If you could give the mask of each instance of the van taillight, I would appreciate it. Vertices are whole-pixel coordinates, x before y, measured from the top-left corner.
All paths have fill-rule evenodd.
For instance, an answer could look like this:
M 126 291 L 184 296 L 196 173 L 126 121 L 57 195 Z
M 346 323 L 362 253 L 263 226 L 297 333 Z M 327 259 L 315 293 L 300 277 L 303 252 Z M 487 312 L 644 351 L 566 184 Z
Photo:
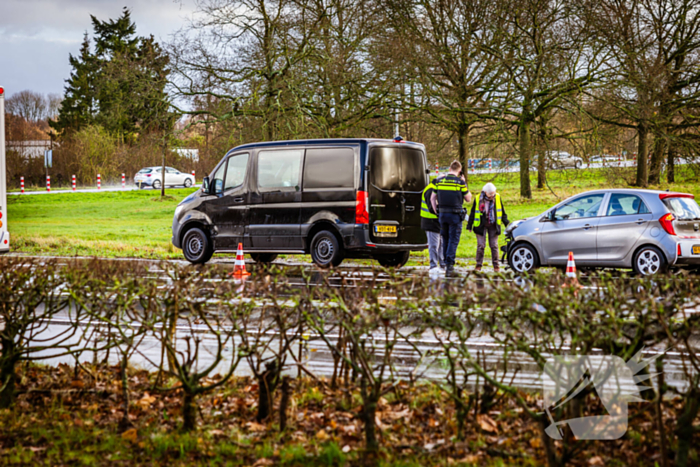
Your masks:
M 675 236 L 676 234 L 674 227 L 672 222 L 675 220 L 675 216 L 671 213 L 667 213 L 659 219 L 659 221 L 663 229 L 669 234 Z
M 367 192 L 359 190 L 358 189 L 356 197 L 356 217 L 355 224 L 369 224 L 368 201 Z

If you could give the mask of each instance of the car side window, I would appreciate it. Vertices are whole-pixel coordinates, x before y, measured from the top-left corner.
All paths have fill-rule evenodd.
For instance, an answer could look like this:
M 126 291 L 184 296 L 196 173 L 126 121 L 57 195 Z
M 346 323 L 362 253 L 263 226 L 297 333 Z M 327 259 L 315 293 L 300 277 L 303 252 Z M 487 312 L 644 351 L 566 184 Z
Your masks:
M 275 189 L 286 191 L 298 190 L 299 184 L 301 163 L 303 158 L 304 153 L 304 149 L 293 149 L 291 150 L 276 150 L 260 151 L 258 154 L 258 187 L 266 191 L 271 191 Z
M 227 168 L 224 186 L 224 190 L 234 188 L 243 184 L 245 177 L 249 155 L 250 154 L 240 154 L 231 156 L 227 162 Z
M 179 172 L 177 170 L 172 168 L 166 167 L 166 173 L 171 174 L 175 174 Z
M 607 216 L 631 215 L 638 214 L 645 214 L 650 212 L 644 202 L 638 196 L 629 194 L 621 194 L 612 194 L 607 210 Z
M 599 209 L 604 198 L 604 194 L 597 194 L 593 195 L 585 196 L 572 201 L 558 208 L 555 215 L 556 220 L 564 220 L 580 218 L 596 217 Z
M 303 189 L 336 189 L 343 188 L 350 189 L 354 188 L 355 170 L 355 155 L 352 148 L 325 148 L 321 149 L 307 149 L 306 154 L 303 182 Z

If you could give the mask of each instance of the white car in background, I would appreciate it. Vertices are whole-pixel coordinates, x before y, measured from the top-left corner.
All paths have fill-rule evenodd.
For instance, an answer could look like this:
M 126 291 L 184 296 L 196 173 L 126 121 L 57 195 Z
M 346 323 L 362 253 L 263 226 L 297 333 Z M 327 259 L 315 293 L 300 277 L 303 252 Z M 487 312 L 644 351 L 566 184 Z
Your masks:
M 135 185 L 141 188 L 151 187 L 155 189 L 160 189 L 163 182 L 161 174 L 162 167 L 158 166 L 156 167 L 149 167 L 141 169 L 134 177 L 134 181 Z M 191 187 L 194 183 L 194 178 L 191 174 L 183 173 L 172 167 L 165 167 L 165 186 L 183 186 L 187 188 Z
M 554 169 L 574 168 L 577 169 L 582 167 L 584 163 L 582 158 L 563 151 L 547 151 L 545 154 L 548 165 Z

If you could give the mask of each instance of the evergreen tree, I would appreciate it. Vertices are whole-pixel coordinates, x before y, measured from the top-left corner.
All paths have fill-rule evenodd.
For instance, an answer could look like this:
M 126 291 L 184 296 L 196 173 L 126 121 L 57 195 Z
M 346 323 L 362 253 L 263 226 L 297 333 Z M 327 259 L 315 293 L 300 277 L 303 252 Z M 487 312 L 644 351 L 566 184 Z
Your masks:
M 134 140 L 140 133 L 153 131 L 166 132 L 174 124 L 174 116 L 169 113 L 168 97 L 165 91 L 169 69 L 169 58 L 152 36 L 147 38 L 136 36 L 136 25 L 131 19 L 129 10 L 125 8 L 121 16 L 115 20 L 102 21 L 91 15 L 94 33 L 94 54 L 90 49 L 90 42 L 86 35 L 79 58 L 69 57 L 73 69 L 65 91 L 65 100 L 54 128 L 65 134 L 76 131 L 89 124 L 98 124 L 124 141 Z

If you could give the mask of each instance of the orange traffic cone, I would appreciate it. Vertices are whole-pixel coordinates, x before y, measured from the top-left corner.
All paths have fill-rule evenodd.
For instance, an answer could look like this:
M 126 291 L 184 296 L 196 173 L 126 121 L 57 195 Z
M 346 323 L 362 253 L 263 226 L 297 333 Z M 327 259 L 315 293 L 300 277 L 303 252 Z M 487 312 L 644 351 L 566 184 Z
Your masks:
M 569 254 L 566 272 L 566 277 L 569 278 L 576 278 L 576 268 L 574 260 L 573 252 L 570 251 Z
M 577 288 L 581 288 L 577 278 L 576 269 L 573 252 L 569 252 L 569 255 L 567 265 L 565 280 L 564 284 L 561 286 L 573 286 Z
M 234 270 L 232 275 L 238 277 L 251 275 L 246 270 L 243 250 L 242 243 L 239 243 L 238 245 L 235 263 Z

